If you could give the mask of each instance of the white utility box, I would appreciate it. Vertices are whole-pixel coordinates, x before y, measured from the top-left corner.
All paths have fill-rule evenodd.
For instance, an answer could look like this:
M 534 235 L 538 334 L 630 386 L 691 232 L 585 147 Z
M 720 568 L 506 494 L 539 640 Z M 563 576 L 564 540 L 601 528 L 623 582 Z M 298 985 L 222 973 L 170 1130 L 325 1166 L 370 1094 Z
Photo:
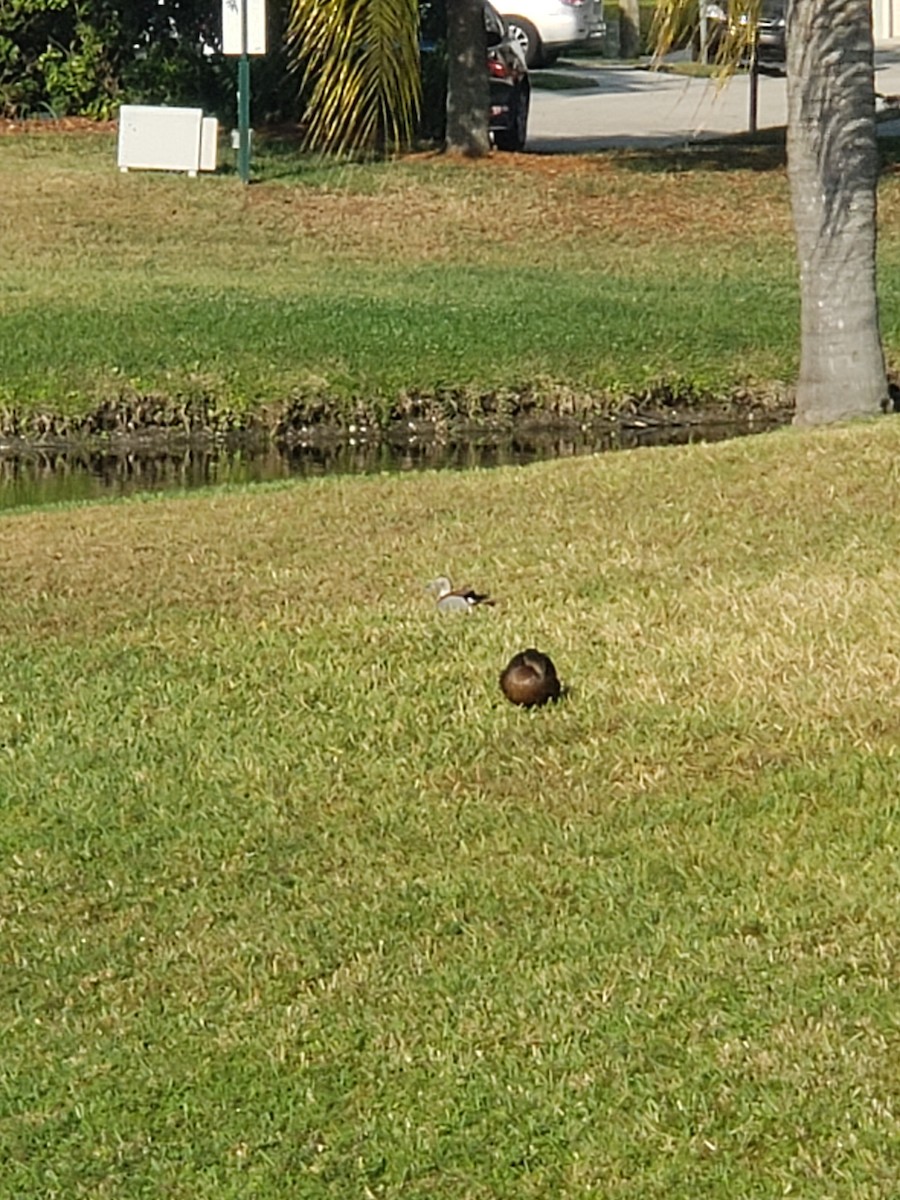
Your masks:
M 217 158 L 218 123 L 216 118 L 204 118 L 201 108 L 191 108 L 136 105 L 124 105 L 119 112 L 118 165 L 122 172 L 132 169 L 150 169 L 186 172 L 193 177 L 200 170 L 215 171 Z
M 200 151 L 200 170 L 214 172 L 217 168 L 218 134 L 218 120 L 214 117 L 204 117 L 201 126 Z

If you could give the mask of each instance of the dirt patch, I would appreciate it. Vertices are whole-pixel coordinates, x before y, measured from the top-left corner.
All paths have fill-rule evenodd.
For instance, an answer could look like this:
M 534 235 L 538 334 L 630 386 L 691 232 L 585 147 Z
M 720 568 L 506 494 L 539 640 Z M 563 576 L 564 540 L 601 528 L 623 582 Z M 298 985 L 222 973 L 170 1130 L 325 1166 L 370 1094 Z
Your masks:
M 81 117 L 67 117 L 63 118 L 38 118 L 22 120 L 0 119 L 0 136 L 9 136 L 25 134 L 31 135 L 49 133 L 55 134 L 64 133 L 114 133 L 117 129 L 117 122 L 92 120 Z

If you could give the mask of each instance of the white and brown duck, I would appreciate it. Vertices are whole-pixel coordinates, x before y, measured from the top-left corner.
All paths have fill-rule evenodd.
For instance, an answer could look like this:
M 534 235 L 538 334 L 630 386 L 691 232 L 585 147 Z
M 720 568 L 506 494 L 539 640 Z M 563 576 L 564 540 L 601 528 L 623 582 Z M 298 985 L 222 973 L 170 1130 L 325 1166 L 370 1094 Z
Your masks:
M 480 605 L 494 605 L 495 601 L 488 595 L 479 593 L 468 587 L 454 589 L 448 577 L 441 575 L 427 584 L 425 590 L 433 594 L 435 598 L 435 604 L 438 611 L 443 613 L 458 612 L 467 612 Z

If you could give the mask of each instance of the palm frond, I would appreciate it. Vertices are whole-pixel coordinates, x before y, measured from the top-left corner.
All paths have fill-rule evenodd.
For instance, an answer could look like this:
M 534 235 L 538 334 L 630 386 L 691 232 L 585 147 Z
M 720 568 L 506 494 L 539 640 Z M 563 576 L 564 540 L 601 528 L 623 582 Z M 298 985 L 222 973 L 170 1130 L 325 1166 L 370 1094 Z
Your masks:
M 718 7 L 725 12 L 724 35 L 719 41 L 712 61 L 716 78 L 723 81 L 730 77 L 741 63 L 749 57 L 753 50 L 761 0 L 718 0 Z M 708 0 L 658 0 L 651 28 L 650 38 L 656 65 L 675 47 L 691 41 L 697 32 L 700 24 L 700 6 Z
M 289 32 L 292 55 L 312 86 L 307 111 L 307 143 L 313 147 L 341 154 L 362 149 L 372 150 L 405 145 L 411 141 L 419 109 L 421 92 L 418 45 L 418 6 L 416 0 L 292 0 Z

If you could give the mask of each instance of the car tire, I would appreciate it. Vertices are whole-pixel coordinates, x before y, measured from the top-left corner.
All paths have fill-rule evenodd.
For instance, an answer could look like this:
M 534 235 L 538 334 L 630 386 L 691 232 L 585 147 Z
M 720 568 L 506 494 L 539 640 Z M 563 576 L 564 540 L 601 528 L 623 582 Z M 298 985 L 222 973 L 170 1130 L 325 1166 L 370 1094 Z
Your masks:
M 511 115 L 509 128 L 498 131 L 495 135 L 495 144 L 498 150 L 508 152 L 522 152 L 525 147 L 527 135 L 527 127 L 530 97 L 528 92 L 523 89 L 517 89 Z
M 505 17 L 510 36 L 519 44 L 529 68 L 540 67 L 543 63 L 543 49 L 540 38 L 534 26 L 526 20 L 517 16 Z

